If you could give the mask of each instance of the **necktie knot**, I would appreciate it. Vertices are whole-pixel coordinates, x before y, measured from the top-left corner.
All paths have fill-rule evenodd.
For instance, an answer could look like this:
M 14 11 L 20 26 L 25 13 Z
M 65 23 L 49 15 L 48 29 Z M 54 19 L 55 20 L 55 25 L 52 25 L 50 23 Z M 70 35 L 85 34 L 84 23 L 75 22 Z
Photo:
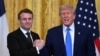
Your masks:
M 28 32 L 26 33 L 27 37 L 27 39 L 32 45 L 32 40 L 30 34 L 30 32 Z
M 72 30 L 68 27 L 67 30 L 68 31 Z
M 30 36 L 30 32 L 27 32 L 26 34 L 29 38 Z

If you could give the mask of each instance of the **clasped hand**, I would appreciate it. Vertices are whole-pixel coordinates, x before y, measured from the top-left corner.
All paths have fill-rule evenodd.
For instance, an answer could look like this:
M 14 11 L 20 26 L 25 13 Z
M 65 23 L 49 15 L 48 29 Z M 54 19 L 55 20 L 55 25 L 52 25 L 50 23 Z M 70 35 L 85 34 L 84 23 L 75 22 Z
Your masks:
M 33 44 L 35 46 L 33 47 L 38 47 L 39 51 L 40 50 L 44 47 L 45 43 L 42 39 L 36 39 Z

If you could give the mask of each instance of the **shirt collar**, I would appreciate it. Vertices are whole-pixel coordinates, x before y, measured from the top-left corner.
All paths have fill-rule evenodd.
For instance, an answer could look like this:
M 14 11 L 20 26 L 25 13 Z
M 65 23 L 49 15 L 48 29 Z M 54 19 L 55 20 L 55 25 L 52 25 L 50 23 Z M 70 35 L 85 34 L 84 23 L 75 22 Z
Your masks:
M 21 27 L 20 26 L 20 30 L 26 35 L 27 32 L 31 32 L 29 31 L 27 31 Z
M 69 27 L 71 30 L 72 32 L 74 29 L 74 23 L 72 23 Z M 68 27 L 63 24 L 63 31 L 67 31 L 66 30 Z

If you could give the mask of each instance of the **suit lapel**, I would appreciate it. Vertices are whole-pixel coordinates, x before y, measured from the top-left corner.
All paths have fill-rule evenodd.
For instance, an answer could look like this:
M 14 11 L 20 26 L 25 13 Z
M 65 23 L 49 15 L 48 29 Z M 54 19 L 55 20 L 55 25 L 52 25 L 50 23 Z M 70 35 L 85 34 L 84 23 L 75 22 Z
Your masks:
M 59 50 L 60 50 L 63 56 L 67 55 L 66 54 L 64 41 L 63 32 L 62 26 L 60 26 L 57 32 L 58 36 L 59 46 L 60 46 Z
M 19 40 L 22 42 L 23 42 L 30 46 L 30 47 L 33 46 L 32 43 L 30 43 L 28 42 L 26 37 L 19 28 L 17 31 L 18 31 Z
M 78 56 L 76 55 L 78 48 L 78 44 L 79 42 L 80 44 L 79 39 L 81 35 L 81 28 L 77 25 L 75 25 L 75 33 L 74 37 L 75 35 L 74 40 L 74 47 L 73 56 Z
M 20 29 L 16 30 L 18 31 L 18 36 L 19 34 L 20 39 L 26 40 L 26 37 L 25 36 Z

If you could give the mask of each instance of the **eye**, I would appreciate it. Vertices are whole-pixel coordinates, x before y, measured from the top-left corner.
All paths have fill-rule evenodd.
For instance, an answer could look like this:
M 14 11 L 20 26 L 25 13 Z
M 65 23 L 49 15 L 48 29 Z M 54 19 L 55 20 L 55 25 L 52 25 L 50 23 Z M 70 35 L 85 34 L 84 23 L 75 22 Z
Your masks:
M 61 13 L 61 15 L 65 15 L 65 13 Z
M 22 18 L 22 20 L 26 20 L 28 18 Z
M 28 20 L 32 20 L 32 18 L 28 18 Z
M 66 14 L 71 14 L 68 12 L 66 12 Z

